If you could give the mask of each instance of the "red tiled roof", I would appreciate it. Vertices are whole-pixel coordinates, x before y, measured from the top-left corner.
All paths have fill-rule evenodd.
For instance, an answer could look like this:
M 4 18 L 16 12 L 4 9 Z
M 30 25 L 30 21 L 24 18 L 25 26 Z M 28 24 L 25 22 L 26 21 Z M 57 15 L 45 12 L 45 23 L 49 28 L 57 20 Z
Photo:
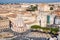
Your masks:
M 16 18 L 17 14 L 11 14 L 9 15 L 6 16 L 9 17 Z

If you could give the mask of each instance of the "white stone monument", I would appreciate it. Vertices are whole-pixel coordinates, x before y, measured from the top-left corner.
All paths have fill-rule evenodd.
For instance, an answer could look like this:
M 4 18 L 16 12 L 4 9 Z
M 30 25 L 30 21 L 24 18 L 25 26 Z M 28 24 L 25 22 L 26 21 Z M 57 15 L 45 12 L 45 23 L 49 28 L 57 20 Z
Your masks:
M 16 32 L 21 33 L 26 31 L 27 29 L 26 24 L 24 24 L 24 21 L 21 14 L 17 14 L 17 16 L 12 24 L 13 26 L 11 29 Z

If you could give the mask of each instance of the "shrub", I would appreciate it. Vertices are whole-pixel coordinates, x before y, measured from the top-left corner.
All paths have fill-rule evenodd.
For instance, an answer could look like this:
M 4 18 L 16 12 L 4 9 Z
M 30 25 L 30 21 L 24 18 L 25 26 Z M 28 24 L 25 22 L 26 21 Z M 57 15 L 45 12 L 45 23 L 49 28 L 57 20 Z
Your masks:
M 44 33 L 45 32 L 50 32 L 54 34 L 58 34 L 57 33 L 59 30 L 59 28 L 54 28 L 42 27 L 38 25 L 32 25 L 31 28 L 34 29 L 42 29 Z
M 59 30 L 59 28 L 50 28 L 51 33 L 56 34 L 57 34 L 57 33 Z
M 38 9 L 38 5 L 35 6 L 31 5 L 29 9 L 26 10 L 29 11 L 34 11 Z
M 41 27 L 38 25 L 34 25 L 30 27 L 33 29 L 37 29 Z

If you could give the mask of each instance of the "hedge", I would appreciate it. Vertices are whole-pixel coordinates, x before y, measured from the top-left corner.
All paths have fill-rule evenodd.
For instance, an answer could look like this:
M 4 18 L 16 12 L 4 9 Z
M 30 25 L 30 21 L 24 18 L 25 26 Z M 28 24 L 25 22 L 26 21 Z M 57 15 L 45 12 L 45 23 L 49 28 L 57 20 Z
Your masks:
M 38 25 L 33 25 L 32 24 L 31 29 L 37 29 L 35 30 L 40 29 L 41 29 L 47 32 L 49 31 L 54 34 L 56 34 L 59 30 L 59 28 L 54 28 L 42 27 Z

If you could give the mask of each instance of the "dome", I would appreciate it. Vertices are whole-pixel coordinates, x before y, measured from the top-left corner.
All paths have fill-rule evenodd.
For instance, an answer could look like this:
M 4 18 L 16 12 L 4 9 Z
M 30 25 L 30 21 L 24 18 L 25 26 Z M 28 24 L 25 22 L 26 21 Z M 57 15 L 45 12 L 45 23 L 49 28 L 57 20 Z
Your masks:
M 12 24 L 13 25 L 12 29 L 13 31 L 21 33 L 26 31 L 27 30 L 26 25 L 24 22 L 24 21 L 21 14 L 17 14 L 17 16 Z

